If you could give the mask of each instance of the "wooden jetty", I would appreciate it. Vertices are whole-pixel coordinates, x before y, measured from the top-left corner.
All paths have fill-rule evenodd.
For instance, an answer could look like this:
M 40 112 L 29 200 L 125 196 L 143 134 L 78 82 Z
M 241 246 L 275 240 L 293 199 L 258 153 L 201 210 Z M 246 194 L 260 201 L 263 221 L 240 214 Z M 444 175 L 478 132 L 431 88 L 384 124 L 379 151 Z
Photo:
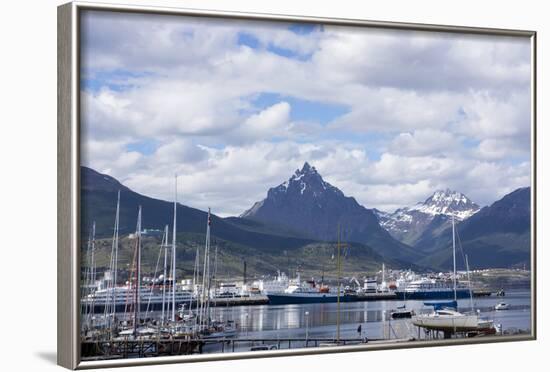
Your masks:
M 377 343 L 390 340 L 359 338 L 341 338 L 337 340 L 333 338 L 197 338 L 193 339 L 161 338 L 146 338 L 136 339 L 124 338 L 126 339 L 81 341 L 81 353 L 83 361 L 135 358 L 199 354 L 203 354 L 205 348 L 210 349 L 206 352 L 219 352 L 223 353 L 239 351 L 248 351 L 260 345 L 265 345 L 271 350 L 321 347 L 329 345 L 346 346 L 365 344 L 370 342 Z
M 381 340 L 377 339 L 357 338 L 340 338 L 339 341 L 335 338 L 304 338 L 226 338 L 204 339 L 203 349 L 209 346 L 218 346 L 218 352 L 234 352 L 240 347 L 249 349 L 261 345 L 272 346 L 271 350 L 286 349 L 294 349 L 308 347 L 319 347 L 324 345 L 335 344 L 339 346 L 354 345 L 358 345 Z
M 204 343 L 201 339 L 153 338 L 141 338 L 135 339 L 126 338 L 122 339 L 111 340 L 83 341 L 81 344 L 81 350 L 82 360 L 96 360 L 117 359 L 136 358 L 177 355 L 187 355 L 197 353 L 201 353 Z

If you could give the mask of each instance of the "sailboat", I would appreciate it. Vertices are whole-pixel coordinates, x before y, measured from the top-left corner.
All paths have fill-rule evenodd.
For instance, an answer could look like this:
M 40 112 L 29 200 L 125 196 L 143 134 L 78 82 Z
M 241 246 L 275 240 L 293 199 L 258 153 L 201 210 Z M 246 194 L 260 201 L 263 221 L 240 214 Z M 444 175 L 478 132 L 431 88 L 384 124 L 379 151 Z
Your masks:
M 85 294 L 84 300 L 91 299 L 88 301 L 81 301 L 86 305 L 83 309 L 84 313 L 82 328 L 82 333 L 84 337 L 88 336 L 90 331 L 93 327 L 95 318 L 94 311 L 95 307 L 93 302 L 96 289 L 95 268 L 95 222 L 94 220 L 88 241 L 86 253 L 88 263 L 85 274 L 85 284 L 82 290 Z
M 417 326 L 430 330 L 442 331 L 450 335 L 450 332 L 462 332 L 475 331 L 479 330 L 479 325 L 485 322 L 480 322 L 478 313 L 470 314 L 465 314 L 457 311 L 457 294 L 456 290 L 457 286 L 456 263 L 456 250 L 455 227 L 454 217 L 452 220 L 452 227 L 453 267 L 453 279 L 454 301 L 426 303 L 425 304 L 433 307 L 433 312 L 426 314 L 420 314 L 412 317 L 412 323 Z
M 134 275 L 133 294 L 132 302 L 133 308 L 133 312 L 132 327 L 129 327 L 119 332 L 119 337 L 129 337 L 136 338 L 140 335 L 141 331 L 139 327 L 140 321 L 141 290 L 141 246 L 142 242 L 141 239 L 142 223 L 141 225 L 142 217 L 142 209 L 139 205 L 137 221 L 135 238 L 134 267 L 135 271 Z
M 200 292 L 200 296 L 197 302 L 198 306 L 198 331 L 202 339 L 213 338 L 219 338 L 235 336 L 237 331 L 234 322 L 213 321 L 211 305 L 211 293 L 215 270 L 211 270 L 211 260 L 210 256 L 211 242 L 211 232 L 212 220 L 211 211 L 209 207 L 207 218 L 206 235 L 204 257 L 202 276 L 202 283 Z

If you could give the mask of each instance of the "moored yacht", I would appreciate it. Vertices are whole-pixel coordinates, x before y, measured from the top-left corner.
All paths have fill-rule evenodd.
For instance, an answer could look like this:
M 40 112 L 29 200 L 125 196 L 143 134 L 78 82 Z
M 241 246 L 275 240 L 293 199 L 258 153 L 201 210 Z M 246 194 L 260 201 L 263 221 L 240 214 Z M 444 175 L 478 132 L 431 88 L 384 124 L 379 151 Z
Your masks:
M 476 330 L 478 327 L 479 319 L 477 314 L 464 314 L 457 311 L 457 305 L 456 301 L 452 301 L 445 303 L 425 303 L 425 305 L 429 305 L 434 307 L 433 312 L 426 314 L 417 315 L 412 317 L 412 321 L 414 325 L 430 330 L 457 332 L 462 332 Z
M 450 337 L 451 333 L 462 332 L 490 332 L 494 331 L 493 321 L 489 320 L 480 319 L 479 313 L 473 312 L 473 304 L 471 290 L 467 288 L 467 293 L 470 295 L 472 312 L 467 314 L 458 311 L 457 300 L 458 296 L 456 274 L 456 251 L 455 230 L 454 217 L 452 223 L 453 273 L 453 286 L 452 293 L 454 297 L 453 301 L 448 302 L 424 303 L 433 307 L 432 313 L 416 315 L 412 317 L 412 323 L 427 330 L 441 331 L 445 332 L 445 337 Z M 468 259 L 466 254 L 466 265 L 469 279 Z

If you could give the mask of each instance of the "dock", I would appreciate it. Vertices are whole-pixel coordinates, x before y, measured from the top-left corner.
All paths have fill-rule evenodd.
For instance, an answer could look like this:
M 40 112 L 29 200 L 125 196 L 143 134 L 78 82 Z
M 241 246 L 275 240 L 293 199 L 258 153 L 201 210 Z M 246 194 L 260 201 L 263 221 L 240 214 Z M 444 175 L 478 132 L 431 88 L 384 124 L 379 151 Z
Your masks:
M 144 338 L 133 340 L 127 338 L 122 340 L 108 340 L 86 341 L 81 342 L 81 355 L 83 361 L 116 359 L 137 358 L 176 355 L 188 355 L 196 353 L 201 353 L 204 342 L 199 339 L 174 339 Z
M 395 292 L 378 292 L 374 293 L 360 293 L 356 295 L 356 297 L 355 301 L 372 301 L 393 300 L 397 300 L 398 298 Z
M 82 361 L 121 359 L 166 356 L 201 354 L 207 349 L 209 353 L 216 352 L 225 353 L 239 351 L 263 350 L 277 350 L 318 347 L 333 346 L 345 346 L 358 345 L 370 343 L 379 343 L 392 340 L 357 338 L 342 338 L 338 340 L 334 338 L 310 338 L 207 338 L 187 339 L 145 338 L 134 340 L 128 339 L 85 341 L 81 342 Z
M 216 298 L 210 299 L 210 306 L 215 307 L 248 306 L 246 305 L 263 305 L 268 304 L 268 297 L 264 295 L 255 295 L 253 296 L 232 297 L 222 298 Z M 140 305 L 140 311 L 160 311 L 162 308 L 162 303 L 147 303 L 147 301 L 142 301 Z M 93 310 L 96 315 L 104 312 L 105 306 L 106 305 L 99 303 L 93 303 Z M 81 310 L 84 314 L 90 306 L 90 302 L 81 300 Z M 124 312 L 129 307 L 125 304 L 116 304 L 116 312 Z M 176 306 L 178 307 L 184 304 L 189 307 L 190 301 L 184 302 L 176 302 Z M 196 302 L 194 299 L 191 303 L 191 307 L 196 307 Z

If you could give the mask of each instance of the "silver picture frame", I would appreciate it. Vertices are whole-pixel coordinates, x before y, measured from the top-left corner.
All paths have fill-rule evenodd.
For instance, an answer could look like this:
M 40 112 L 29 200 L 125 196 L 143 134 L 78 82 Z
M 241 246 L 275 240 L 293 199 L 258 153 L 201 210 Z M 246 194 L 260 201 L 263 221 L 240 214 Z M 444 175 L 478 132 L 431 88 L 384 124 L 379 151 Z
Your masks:
M 537 57 L 536 53 L 537 35 L 536 31 L 405 23 L 274 14 L 266 14 L 126 5 L 118 5 L 81 2 L 71 2 L 58 7 L 57 19 L 58 49 L 58 77 L 57 106 L 58 110 L 57 205 L 57 364 L 69 369 L 87 369 L 91 368 L 146 365 L 285 356 L 367 351 L 383 349 L 395 349 L 464 344 L 472 344 L 532 340 L 536 340 L 537 322 L 536 276 L 537 271 L 536 248 L 537 226 L 536 211 L 537 191 L 536 187 L 537 119 L 536 84 Z M 529 38 L 531 42 L 532 63 L 531 80 L 531 188 L 531 334 L 507 336 L 426 341 L 414 341 L 402 344 L 349 346 L 305 349 L 231 353 L 227 354 L 195 355 L 116 360 L 80 361 L 79 322 L 80 315 L 79 294 L 80 252 L 80 124 L 79 120 L 80 114 L 80 45 L 79 18 L 84 10 L 93 10 L 217 18 L 295 22 L 403 30 L 503 36 Z

